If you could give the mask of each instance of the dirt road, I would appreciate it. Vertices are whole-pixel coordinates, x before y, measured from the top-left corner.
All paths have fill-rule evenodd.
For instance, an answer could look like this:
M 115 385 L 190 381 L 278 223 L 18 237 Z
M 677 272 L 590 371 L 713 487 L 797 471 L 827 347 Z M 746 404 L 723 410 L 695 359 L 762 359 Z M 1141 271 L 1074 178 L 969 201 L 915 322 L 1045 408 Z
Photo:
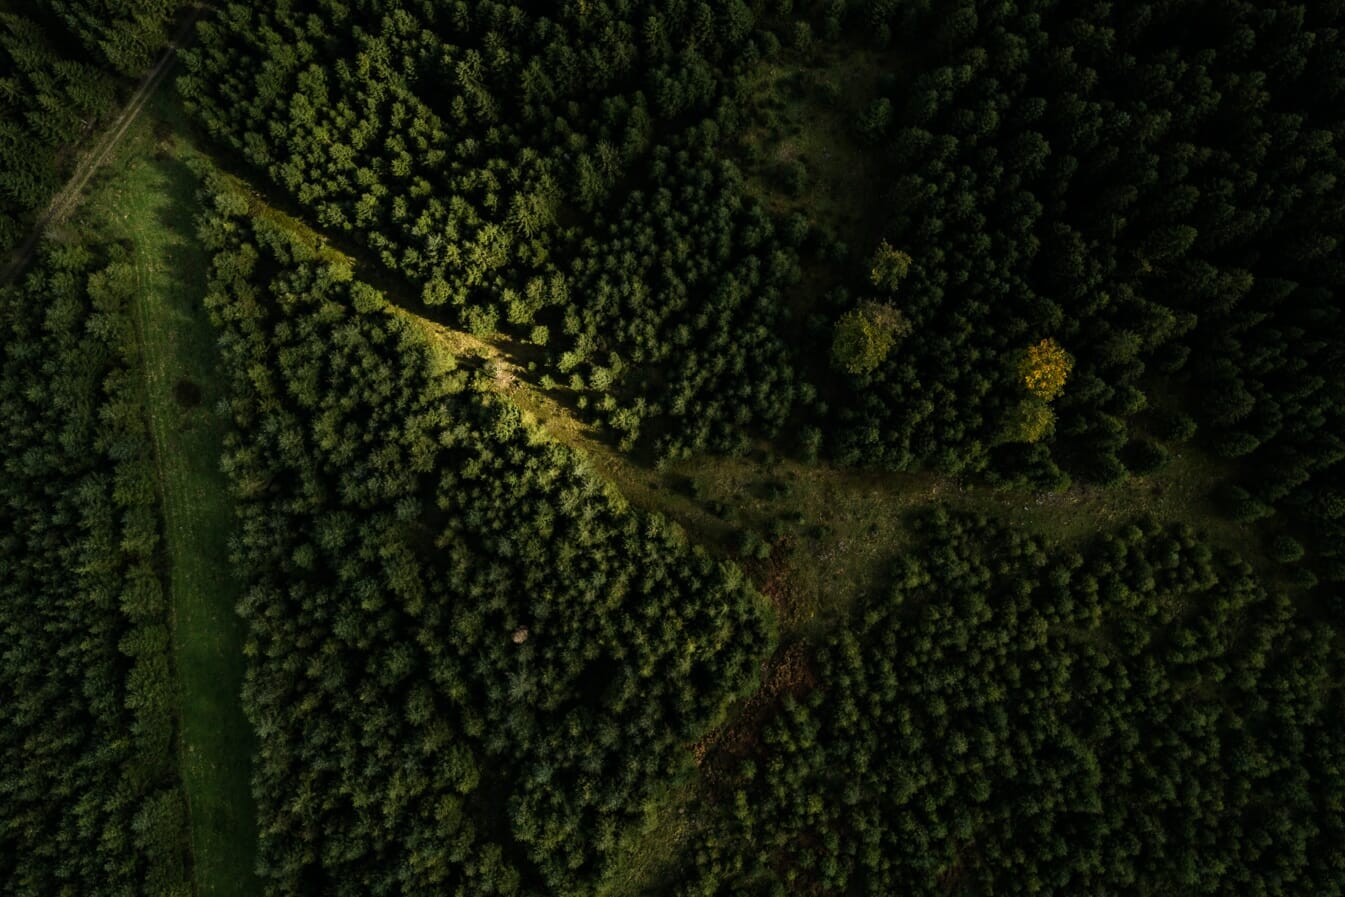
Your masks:
M 79 204 L 84 189 L 95 173 L 106 161 L 171 70 L 178 49 L 185 42 L 204 7 L 194 4 L 176 31 L 155 64 L 145 76 L 124 106 L 91 149 L 79 162 L 68 180 L 35 224 L 31 233 L 16 251 L 0 274 L 0 287 L 8 284 L 26 267 L 48 227 L 61 221 Z

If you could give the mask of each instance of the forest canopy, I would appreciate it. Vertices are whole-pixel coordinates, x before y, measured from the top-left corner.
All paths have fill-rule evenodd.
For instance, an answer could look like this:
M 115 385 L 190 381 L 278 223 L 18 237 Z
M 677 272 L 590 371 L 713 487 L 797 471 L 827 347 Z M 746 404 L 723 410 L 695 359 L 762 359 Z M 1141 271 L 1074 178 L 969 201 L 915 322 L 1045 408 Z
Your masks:
M 135 286 L 134 271 L 120 248 L 109 243 L 53 248 L 42 255 L 19 284 L 0 289 L 0 592 L 0 677 L 6 685 L 0 708 L 0 853 L 9 858 L 0 871 L 0 891 L 20 897 L 78 894 L 100 897 L 145 892 L 180 897 L 190 894 L 184 804 L 177 770 L 175 693 L 161 562 L 161 529 L 154 463 L 143 403 L 143 378 L 129 305 Z
M 804 444 L 843 464 L 931 470 L 1050 490 L 1080 479 L 1107 486 L 1152 473 L 1183 440 L 1269 475 L 1238 485 L 1292 529 L 1321 533 L 1308 547 L 1333 582 L 1343 575 L 1341 518 L 1319 498 L 1339 492 L 1342 420 L 1341 238 L 1344 226 L 1342 4 L 1195 0 L 1156 4 L 1030 2 L 628 3 L 398 5 L 287 0 L 260 10 L 236 4 L 202 30 L 180 87 L 197 120 L 337 233 L 352 233 L 424 298 L 479 334 L 503 330 L 538 348 L 542 373 L 633 447 L 644 445 L 666 460 L 700 449 L 740 452 L 791 423 Z M 749 186 L 759 152 L 743 134 L 780 128 L 777 100 L 755 97 L 752 81 L 765 66 L 800 65 L 869 47 L 881 62 L 871 98 L 845 135 L 876 171 L 876 191 L 856 182 L 849 204 L 870 226 L 842 234 L 809 208 L 785 217 Z M 1020 360 L 1043 342 L 1066 353 L 1040 387 L 1025 382 Z M 818 158 L 791 163 L 806 185 Z M 888 308 L 900 327 L 880 326 L 872 310 Z M 836 99 L 820 79 L 809 90 Z
M 887 586 L 816 652 L 815 687 L 798 699 L 789 693 L 755 745 L 725 747 L 707 760 L 721 776 L 720 796 L 689 856 L 678 896 L 819 894 L 1038 894 L 1042 893 L 1335 895 L 1345 892 L 1345 710 L 1339 678 L 1342 656 L 1332 627 L 1302 621 L 1284 595 L 1267 591 L 1245 562 L 1214 551 L 1187 528 L 1141 523 L 1098 538 L 1082 552 L 1057 548 L 991 521 L 936 509 L 919 521 L 920 540 L 895 569 Z
M 0 849 L 0 892 L 27 897 L 210 893 L 227 816 L 241 897 L 790 897 L 1048 895 L 1345 895 L 1345 316 L 1345 0 L 220 0 L 0 0 L 0 251 L 41 250 L 0 293 Z M 116 105 L 189 20 L 190 46 L 163 51 L 177 83 Z M 105 206 L 91 220 L 120 222 L 113 241 L 78 214 L 43 220 L 53 196 Z M 181 562 L 210 547 L 197 579 L 237 579 L 210 596 L 180 585 Z M 209 445 L 208 464 L 165 466 L 180 445 Z M 79 156 L 106 122 L 107 154 Z M 218 736 L 192 740 L 198 708 Z M 206 513 L 177 519 L 185 495 Z
M 749 686 L 772 637 L 762 602 L 736 569 L 713 559 L 662 518 L 635 512 L 568 449 L 543 435 L 370 287 L 352 278 L 349 262 L 324 251 L 282 217 L 249 217 L 247 199 L 217 180 L 199 234 L 214 254 L 207 305 L 218 328 L 228 382 L 227 412 L 236 427 L 223 459 L 239 512 L 234 562 L 247 581 L 240 610 L 249 628 L 245 708 L 260 737 L 254 785 L 260 804 L 260 869 L 269 894 L 439 894 L 449 887 L 477 894 L 575 893 L 603 876 L 624 832 L 654 809 L 660 790 L 692 770 L 687 745 L 722 718 L 727 700 Z
M 1208 498 L 1275 566 L 1264 581 L 1241 559 L 1216 555 L 1193 531 L 1145 524 L 1075 553 L 981 523 L 938 518 L 921 548 L 944 565 L 912 557 L 858 617 L 816 649 L 817 689 L 791 696 L 750 753 L 720 759 L 730 783 L 679 887 L 690 893 L 1066 892 L 1070 888 L 1281 893 L 1338 889 L 1339 790 L 1339 733 L 1332 632 L 1344 579 L 1342 275 L 1345 4 L 1208 0 L 1134 4 L 1029 2 L 622 3 L 394 5 L 288 0 L 262 11 L 236 5 L 203 32 L 180 86 L 192 115 L 340 241 L 348 235 L 441 321 L 526 346 L 538 383 L 616 433 L 621 451 L 645 451 L 664 463 L 796 434 L 800 454 L 842 466 L 925 472 L 1006 489 L 1143 488 L 1183 449 L 1200 454 L 1221 484 Z M 850 110 L 838 148 L 866 169 L 840 215 L 819 196 L 828 154 L 808 150 L 806 123 L 789 132 L 789 105 Z M 839 88 L 828 65 L 862 53 L 873 70 L 865 88 Z M 772 96 L 757 89 L 767 74 L 793 67 Z M 772 546 L 748 533 L 748 555 L 767 558 Z

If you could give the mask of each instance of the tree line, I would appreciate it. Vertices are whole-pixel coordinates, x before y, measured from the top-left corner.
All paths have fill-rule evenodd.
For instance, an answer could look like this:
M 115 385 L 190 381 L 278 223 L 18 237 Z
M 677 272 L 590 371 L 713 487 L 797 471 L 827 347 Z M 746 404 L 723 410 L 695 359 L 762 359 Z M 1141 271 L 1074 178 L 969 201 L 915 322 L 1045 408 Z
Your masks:
M 144 384 L 130 310 L 136 274 L 119 246 L 92 241 L 87 246 L 50 245 L 19 284 L 0 289 L 0 601 L 0 770 L 0 855 L 0 891 L 19 897 L 148 893 L 185 897 L 190 893 L 185 806 L 176 765 L 176 713 L 156 476 L 144 405 Z
M 26 5 L 61 27 L 87 50 L 95 54 L 100 63 L 122 75 L 137 76 L 150 66 L 154 55 L 167 40 L 169 23 L 186 4 L 188 0 L 20 0 L 19 7 Z
M 52 42 L 40 23 L 12 12 L 0 12 L 0 252 L 6 252 L 21 241 L 32 223 L 33 213 L 41 209 L 58 189 L 70 162 L 60 151 L 88 133 L 113 104 L 114 89 L 95 67 L 81 60 L 78 54 L 65 54 Z

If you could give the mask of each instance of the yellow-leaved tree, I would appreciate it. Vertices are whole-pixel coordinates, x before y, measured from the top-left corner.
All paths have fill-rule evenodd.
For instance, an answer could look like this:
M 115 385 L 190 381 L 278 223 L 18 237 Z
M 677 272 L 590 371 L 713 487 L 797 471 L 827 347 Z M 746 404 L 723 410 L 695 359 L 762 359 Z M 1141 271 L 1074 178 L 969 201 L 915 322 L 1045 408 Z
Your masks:
M 833 363 L 838 368 L 854 375 L 868 374 L 879 367 L 899 340 L 911 333 L 911 326 L 898 309 L 884 301 L 868 299 L 841 317 L 835 325 L 832 350 Z M 908 254 L 892 247 L 887 241 L 882 241 L 873 254 L 870 276 L 873 285 L 888 293 L 896 293 L 902 281 L 910 271 L 912 260 Z
M 1062 393 L 1074 364 L 1073 358 L 1053 339 L 1048 338 L 1023 350 L 1018 362 L 1018 374 L 1029 395 L 1010 409 L 1001 422 L 998 440 L 1004 442 L 1036 443 L 1050 436 L 1054 430 L 1055 414 L 1049 403 Z
M 1019 365 L 1019 373 L 1026 388 L 1034 396 L 1048 402 L 1058 397 L 1063 391 L 1074 364 L 1073 357 L 1053 339 L 1047 338 L 1029 347 Z

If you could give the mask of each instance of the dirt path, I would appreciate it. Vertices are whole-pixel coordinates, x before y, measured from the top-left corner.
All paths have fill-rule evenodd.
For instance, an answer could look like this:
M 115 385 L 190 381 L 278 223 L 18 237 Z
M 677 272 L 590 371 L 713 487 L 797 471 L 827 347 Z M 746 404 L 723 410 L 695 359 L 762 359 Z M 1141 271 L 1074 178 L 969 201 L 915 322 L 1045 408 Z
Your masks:
M 80 202 L 83 191 L 97 170 L 104 164 L 170 71 L 178 49 L 183 45 L 204 8 L 200 5 L 193 5 L 155 64 L 145 76 L 121 110 L 89 152 L 82 158 L 66 183 L 53 199 L 47 209 L 35 224 L 32 231 L 0 274 L 0 287 L 8 284 L 24 269 L 36 250 L 43 235 L 49 227 L 63 220 Z

